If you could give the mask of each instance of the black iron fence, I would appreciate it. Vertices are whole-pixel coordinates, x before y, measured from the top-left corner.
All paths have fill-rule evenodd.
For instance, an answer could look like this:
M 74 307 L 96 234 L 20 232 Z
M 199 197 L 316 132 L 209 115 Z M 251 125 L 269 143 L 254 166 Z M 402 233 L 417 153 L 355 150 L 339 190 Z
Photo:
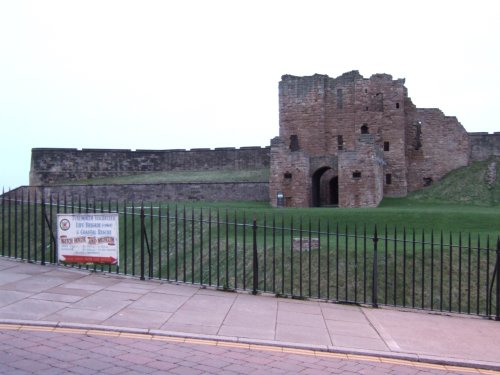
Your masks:
M 1 256 L 42 263 L 57 263 L 56 242 L 56 213 L 83 213 L 118 212 L 120 219 L 120 261 L 118 266 L 79 265 L 99 271 L 134 275 L 142 279 L 151 278 L 210 286 L 228 290 L 247 290 L 253 293 L 268 293 L 297 298 L 311 298 L 337 302 L 398 306 L 438 311 L 458 312 L 490 317 L 500 320 L 500 274 L 497 269 L 500 259 L 500 239 L 483 238 L 469 234 L 450 234 L 391 228 L 358 226 L 351 228 L 336 223 L 307 221 L 287 216 L 270 216 L 218 209 L 140 204 L 129 202 L 96 201 L 80 197 L 56 197 L 47 201 L 36 196 L 14 191 L 1 197 Z

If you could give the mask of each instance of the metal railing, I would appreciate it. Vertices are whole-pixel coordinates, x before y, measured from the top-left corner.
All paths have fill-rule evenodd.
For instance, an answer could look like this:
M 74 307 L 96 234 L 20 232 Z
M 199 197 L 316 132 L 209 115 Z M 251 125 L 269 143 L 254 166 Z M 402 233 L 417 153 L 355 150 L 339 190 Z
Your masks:
M 98 271 L 128 274 L 145 279 L 150 278 L 210 286 L 227 290 L 244 290 L 254 293 L 272 293 L 276 295 L 297 298 L 311 298 L 337 302 L 394 306 L 480 315 L 500 320 L 500 239 L 481 238 L 470 234 L 453 234 L 434 231 L 428 232 L 395 228 L 356 226 L 352 228 L 335 223 L 306 220 L 285 216 L 251 215 L 244 211 L 156 205 L 130 202 L 97 201 L 79 197 L 60 197 L 45 199 L 16 192 L 1 195 L 1 256 L 45 264 L 57 262 L 55 225 L 57 213 L 119 212 L 120 221 L 120 262 L 118 266 L 78 266 Z

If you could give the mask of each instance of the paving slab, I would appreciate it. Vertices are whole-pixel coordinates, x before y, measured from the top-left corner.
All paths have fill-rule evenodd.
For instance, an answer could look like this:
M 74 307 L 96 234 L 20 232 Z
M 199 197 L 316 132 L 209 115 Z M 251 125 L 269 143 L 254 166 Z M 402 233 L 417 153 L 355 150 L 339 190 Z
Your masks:
M 7 290 L 2 290 L 0 293 L 0 308 L 11 304 L 17 301 L 19 301 L 31 296 L 31 293 L 15 291 Z
M 156 289 L 152 289 L 150 293 L 143 295 L 130 305 L 131 308 L 139 309 L 144 310 L 148 310 L 172 313 L 176 311 L 184 304 L 189 300 L 189 296 L 178 295 L 174 295 L 163 293 L 157 293 Z
M 74 303 L 72 307 L 77 308 L 83 308 L 93 310 L 104 311 L 108 310 L 113 311 L 117 311 L 129 305 L 133 302 L 139 299 L 141 296 L 140 294 L 124 293 L 105 290 L 102 290 L 97 292 Z
M 377 337 L 365 337 L 355 336 L 348 334 L 331 334 L 331 338 L 333 345 L 337 347 L 350 348 L 362 349 L 389 352 L 390 350 L 384 341 Z
M 315 314 L 303 313 L 279 309 L 278 308 L 277 320 L 278 324 L 293 325 L 303 327 L 310 327 L 321 328 L 326 330 L 325 322 L 321 314 Z
M 324 319 L 331 320 L 349 322 L 366 322 L 366 317 L 361 310 L 361 308 L 356 306 L 351 305 L 321 304 L 321 308 Z
M 0 276 L 0 289 L 3 289 L 3 286 L 6 285 L 10 284 L 15 283 L 21 280 L 28 279 L 32 276 L 31 275 L 26 273 L 14 272 L 16 271 L 11 268 L 13 267 L 7 268 L 1 269 Z
M 385 309 L 366 309 L 366 314 L 375 327 L 380 326 L 397 344 L 401 351 L 411 351 L 429 355 L 436 355 L 471 360 L 480 358 L 487 361 L 500 361 L 500 322 L 493 321 L 470 316 L 451 315 L 447 316 L 417 312 L 392 310 L 384 308 Z
M 106 288 L 106 290 L 127 293 L 146 293 L 153 290 L 158 286 L 153 283 L 146 283 L 139 281 L 124 281 L 112 285 Z
M 96 291 L 86 289 L 70 288 L 66 287 L 66 285 L 62 285 L 64 286 L 58 286 L 47 290 L 46 292 L 49 293 L 66 295 L 78 297 L 85 297 L 90 295 L 94 293 Z
M 187 318 L 187 322 L 168 321 L 160 327 L 160 330 L 164 331 L 186 333 L 208 335 L 217 335 L 220 329 L 220 324 L 217 324 L 217 322 L 209 321 L 206 323 L 193 320 L 193 323 Z
M 275 336 L 277 309 L 278 302 L 276 298 L 269 297 L 257 298 L 257 299 L 250 295 L 238 294 L 236 299 L 227 314 L 217 334 L 225 336 L 274 340 Z
M 304 301 L 289 299 L 283 299 L 278 302 L 279 310 L 283 312 L 284 311 L 305 314 L 321 315 L 322 313 L 320 303 L 312 301 Z
M 368 321 L 362 322 L 339 321 L 335 320 L 325 320 L 325 323 L 331 335 L 346 335 L 358 337 L 363 337 L 375 339 L 380 339 L 378 332 L 372 327 Z
M 204 289 L 194 288 L 186 288 L 186 285 L 182 285 L 171 283 L 173 284 L 167 283 L 162 283 L 164 284 L 157 285 L 153 291 L 156 293 L 163 293 L 173 295 L 187 296 L 189 297 L 199 293 Z
M 23 299 L 0 308 L 0 317 L 10 319 L 20 319 L 43 320 L 48 316 L 55 312 L 63 309 L 69 305 L 69 303 L 39 300 L 30 298 Z
M 84 297 L 76 295 L 72 295 L 57 293 L 43 292 L 31 296 L 32 299 L 36 299 L 48 301 L 61 302 L 73 303 L 77 302 L 83 298 Z
M 46 315 L 46 319 L 54 322 L 80 323 L 95 324 L 105 324 L 103 323 L 118 312 L 115 310 L 101 310 L 70 307 L 66 307 L 50 315 Z
M 298 343 L 306 343 L 316 345 L 324 345 L 329 346 L 333 345 L 330 336 L 326 327 L 316 326 L 307 326 L 292 324 L 277 323 L 276 330 L 275 340 L 280 341 Z
M 167 312 L 154 310 L 137 309 L 130 307 L 128 307 L 121 310 L 104 321 L 103 323 L 109 326 L 128 327 L 146 328 L 151 329 L 151 328 L 158 329 L 163 326 L 172 314 Z
M 220 328 L 216 333 L 219 335 L 230 337 L 247 338 L 257 339 L 264 340 L 274 340 L 276 335 L 275 336 L 275 331 L 276 327 L 274 325 L 272 328 L 264 327 L 258 324 L 237 325 L 223 324 Z
M 26 278 L 8 283 L 4 283 L 1 287 L 1 289 L 6 290 L 27 291 L 25 292 L 36 293 L 45 291 L 57 286 L 62 285 L 68 281 L 65 277 L 55 277 L 50 274 L 52 273 L 46 273 L 44 274 L 40 274 L 32 275 Z

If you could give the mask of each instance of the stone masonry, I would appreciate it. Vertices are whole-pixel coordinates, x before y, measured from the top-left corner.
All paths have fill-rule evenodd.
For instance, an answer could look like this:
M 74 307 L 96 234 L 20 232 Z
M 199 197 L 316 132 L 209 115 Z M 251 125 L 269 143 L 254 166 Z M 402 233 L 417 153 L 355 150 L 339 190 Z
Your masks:
M 58 184 L 94 178 L 125 176 L 155 172 L 182 171 L 247 170 L 269 168 L 269 147 L 247 147 L 235 148 L 229 147 L 227 148 L 206 149 L 148 150 L 109 149 L 88 149 L 36 148 L 32 149 L 30 177 L 30 185 L 33 186 Z
M 399 197 L 433 183 L 450 171 L 469 164 L 470 149 L 469 136 L 456 118 L 445 116 L 439 109 L 421 109 L 416 107 L 408 96 L 404 79 L 393 80 L 388 74 L 376 74 L 367 79 L 361 76 L 358 71 L 352 71 L 335 78 L 322 75 L 299 77 L 288 75 L 283 76 L 279 86 L 279 136 L 272 140 L 270 170 L 270 201 L 273 206 L 277 205 L 277 195 L 284 195 L 284 206 L 296 207 L 326 206 L 353 207 L 376 207 L 384 196 Z

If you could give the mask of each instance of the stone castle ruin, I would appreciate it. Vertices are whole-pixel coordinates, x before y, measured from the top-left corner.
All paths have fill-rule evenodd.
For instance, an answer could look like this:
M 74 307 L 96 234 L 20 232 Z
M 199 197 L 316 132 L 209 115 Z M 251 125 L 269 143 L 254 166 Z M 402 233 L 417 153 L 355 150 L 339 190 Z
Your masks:
M 376 207 L 384 196 L 399 197 L 437 181 L 451 170 L 468 165 L 470 158 L 470 144 L 468 134 L 456 118 L 446 116 L 438 109 L 417 109 L 408 96 L 403 79 L 393 80 L 390 75 L 377 74 L 365 79 L 356 70 L 336 78 L 320 75 L 305 77 L 283 76 L 279 88 L 280 132 L 278 137 L 272 140 L 271 159 L 270 195 L 283 194 L 286 206 L 301 207 L 335 205 L 342 207 Z
M 284 75 L 279 85 L 279 136 L 271 140 L 271 147 L 258 147 L 180 150 L 158 150 L 32 149 L 30 185 L 38 187 L 44 195 L 65 194 L 91 195 L 95 198 L 175 200 L 270 200 L 272 206 L 299 207 L 337 206 L 342 207 L 376 207 L 384 196 L 401 197 L 436 182 L 449 172 L 477 160 L 484 160 L 493 155 L 500 156 L 500 133 L 468 133 L 455 117 L 446 116 L 438 109 L 422 109 L 415 106 L 409 97 L 403 79 L 394 79 L 388 74 L 376 74 L 366 79 L 355 70 L 334 78 L 319 74 L 303 77 Z M 269 168 L 269 182 L 151 184 L 115 185 L 79 185 L 74 182 L 92 178 L 133 175 L 151 172 L 222 170 L 246 170 Z

